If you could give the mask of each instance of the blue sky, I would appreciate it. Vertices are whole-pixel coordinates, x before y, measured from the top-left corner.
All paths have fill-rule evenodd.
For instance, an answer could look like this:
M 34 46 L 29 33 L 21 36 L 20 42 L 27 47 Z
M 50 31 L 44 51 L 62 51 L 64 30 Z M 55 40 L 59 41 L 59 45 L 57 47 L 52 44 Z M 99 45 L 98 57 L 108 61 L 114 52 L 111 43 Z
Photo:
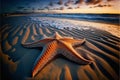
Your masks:
M 14 11 L 19 7 L 29 8 L 28 7 L 30 8 L 35 7 L 39 5 L 41 6 L 39 7 L 41 7 L 48 4 L 49 0 L 2 0 L 1 2 L 2 8 L 2 12 L 10 12 Z M 36 4 L 38 5 L 35 5 Z
M 33 8 L 37 9 L 40 8 L 42 9 L 43 8 L 48 6 L 50 2 L 51 1 L 54 3 L 52 4 L 60 2 L 58 1 L 60 0 L 1 0 L 2 6 L 2 12 L 11 12 L 16 11 L 19 7 L 19 9 L 23 7 L 25 7 L 22 9 L 29 9 L 29 10 Z M 67 2 L 69 0 L 62 0 L 63 2 Z M 77 0 L 73 0 L 75 1 Z

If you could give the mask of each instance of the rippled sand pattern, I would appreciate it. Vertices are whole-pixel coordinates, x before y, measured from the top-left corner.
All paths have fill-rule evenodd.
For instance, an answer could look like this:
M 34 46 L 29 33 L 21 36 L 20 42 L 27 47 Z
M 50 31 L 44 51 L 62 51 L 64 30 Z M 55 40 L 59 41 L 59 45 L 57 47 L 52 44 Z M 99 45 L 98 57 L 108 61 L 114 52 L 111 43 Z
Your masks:
M 19 24 L 15 26 L 11 25 L 10 27 L 7 23 L 0 28 L 1 48 L 0 54 L 3 55 L 7 55 L 10 57 L 9 58 L 5 60 L 10 60 L 14 63 L 15 63 L 17 62 L 17 66 L 15 66 L 14 73 L 10 73 L 9 75 L 12 74 L 11 78 L 14 80 L 18 79 L 18 77 L 22 80 L 119 80 L 119 65 L 120 61 L 119 56 L 120 58 L 120 51 L 119 53 L 120 47 L 120 38 L 111 34 L 108 32 L 101 30 L 93 28 L 86 29 L 68 28 L 67 27 L 62 29 L 57 28 L 52 26 L 41 26 L 40 27 L 39 22 L 27 22 L 27 21 L 23 23 L 25 24 Z M 81 46 L 83 47 L 79 47 L 79 45 L 74 47 L 78 52 L 82 53 L 84 53 L 80 55 L 82 56 L 89 59 L 90 59 L 94 61 L 92 64 L 88 65 L 82 65 L 74 63 L 64 58 L 59 57 L 51 62 L 43 68 L 43 70 L 39 72 L 37 76 L 33 78 L 29 76 L 31 76 L 32 68 L 35 60 L 40 53 L 41 53 L 42 49 L 37 49 L 39 50 L 33 49 L 26 49 L 20 44 L 23 43 L 30 42 L 41 39 L 44 35 L 48 35 L 47 36 L 54 34 L 52 33 L 57 32 L 62 36 L 70 36 L 76 38 L 86 38 L 86 41 L 84 45 Z M 81 27 L 85 27 L 86 26 L 82 26 L 78 25 Z

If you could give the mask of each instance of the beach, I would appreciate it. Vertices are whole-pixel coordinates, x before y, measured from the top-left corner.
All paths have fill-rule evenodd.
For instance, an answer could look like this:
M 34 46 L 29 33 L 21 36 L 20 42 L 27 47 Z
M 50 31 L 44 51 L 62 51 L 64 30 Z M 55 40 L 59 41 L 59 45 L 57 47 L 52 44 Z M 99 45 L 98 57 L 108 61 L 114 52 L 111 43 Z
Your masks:
M 10 18 L 9 16 L 10 21 L 6 21 L 0 28 L 0 56 L 2 64 L 1 66 L 2 70 L 2 79 L 17 80 L 18 80 L 18 76 L 20 80 L 119 80 L 119 73 L 120 53 L 120 30 L 119 25 L 110 24 L 106 23 L 93 22 L 87 21 L 77 20 L 67 19 L 48 17 L 39 17 L 34 16 L 30 17 L 18 16 L 11 16 Z M 31 74 L 34 63 L 38 55 L 42 52 L 43 48 L 35 49 L 29 49 L 25 48 L 20 44 L 24 43 L 28 43 L 36 41 L 41 39 L 45 36 L 50 36 L 54 34 L 56 32 L 57 32 L 62 36 L 68 37 L 72 37 L 75 39 L 86 39 L 85 43 L 74 48 L 82 57 L 93 60 L 93 63 L 92 63 L 88 65 L 83 65 L 77 64 L 68 60 L 61 56 L 53 60 L 44 67 L 35 77 L 31 77 Z

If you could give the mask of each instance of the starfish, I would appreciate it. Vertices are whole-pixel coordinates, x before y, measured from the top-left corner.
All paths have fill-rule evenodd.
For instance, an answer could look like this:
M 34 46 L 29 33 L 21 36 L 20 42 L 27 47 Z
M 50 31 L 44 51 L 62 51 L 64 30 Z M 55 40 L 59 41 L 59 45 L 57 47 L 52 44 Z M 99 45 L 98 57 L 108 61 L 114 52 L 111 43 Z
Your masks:
M 80 44 L 80 45 L 84 43 L 85 41 L 85 39 L 74 39 L 71 37 L 64 37 L 60 36 L 56 31 L 55 34 L 50 37 L 45 37 L 40 40 L 30 43 L 27 43 L 21 44 L 25 47 L 30 48 L 43 47 L 43 49 L 41 53 L 36 60 L 34 65 L 32 73 L 32 77 L 34 77 L 41 69 L 45 67 L 45 65 L 56 57 L 56 56 L 61 55 L 65 57 L 70 60 L 79 64 L 86 65 L 91 63 L 92 61 L 93 60 L 88 60 L 81 56 L 80 53 L 77 52 L 73 47 L 76 45 Z

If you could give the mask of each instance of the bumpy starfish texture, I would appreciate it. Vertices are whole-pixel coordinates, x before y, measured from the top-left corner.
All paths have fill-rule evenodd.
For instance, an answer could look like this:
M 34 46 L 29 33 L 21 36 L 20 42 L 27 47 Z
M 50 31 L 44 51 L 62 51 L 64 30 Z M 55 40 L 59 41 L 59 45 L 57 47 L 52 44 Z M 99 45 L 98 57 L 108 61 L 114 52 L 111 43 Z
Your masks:
M 85 41 L 85 39 L 81 40 L 82 39 L 75 39 L 68 37 L 63 37 L 61 36 L 56 32 L 53 36 L 49 37 L 45 37 L 38 41 L 36 41 L 31 43 L 27 43 L 21 44 L 25 47 L 30 48 L 43 47 L 43 50 L 36 60 L 34 65 L 32 73 L 32 77 L 33 77 L 44 67 L 46 67 L 44 66 L 58 55 L 62 55 L 68 59 L 79 64 L 86 65 L 86 64 L 90 64 L 92 61 L 93 60 L 88 60 L 81 56 L 80 53 L 79 53 L 72 47 L 79 44 L 80 45 L 84 43 Z

